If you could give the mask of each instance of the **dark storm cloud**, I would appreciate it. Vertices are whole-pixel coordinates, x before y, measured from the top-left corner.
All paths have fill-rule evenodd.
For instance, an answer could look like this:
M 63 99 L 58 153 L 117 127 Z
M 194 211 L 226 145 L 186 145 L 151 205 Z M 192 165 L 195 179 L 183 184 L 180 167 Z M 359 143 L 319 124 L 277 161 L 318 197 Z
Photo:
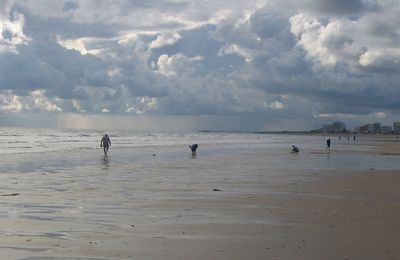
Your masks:
M 104 63 L 99 59 L 90 55 L 83 56 L 78 52 L 74 50 L 68 50 L 52 42 L 41 41 L 40 43 L 33 43 L 29 46 L 20 46 L 17 53 L 0 53 L 0 68 L 2 72 L 0 79 L 0 87 L 5 90 L 12 90 L 19 95 L 27 95 L 30 91 L 38 89 L 45 89 L 48 95 L 63 98 L 70 98 L 74 97 L 73 86 L 80 85 L 105 86 L 109 85 L 109 79 L 106 72 Z
M 24 12 L 26 24 L 25 30 L 26 34 L 32 36 L 36 38 L 41 37 L 53 37 L 56 35 L 66 38 L 72 38 L 74 39 L 84 37 L 105 37 L 107 38 L 116 36 L 119 30 L 127 29 L 128 27 L 124 25 L 120 24 L 109 24 L 102 23 L 92 24 L 78 23 L 74 22 L 68 17 L 40 17 L 31 15 L 28 10 L 19 10 Z
M 73 1 L 67 1 L 64 3 L 64 7 L 63 5 L 62 10 L 66 12 L 75 10 L 79 8 L 79 4 L 77 2 Z
M 282 39 L 283 42 L 290 33 L 290 24 L 287 16 L 283 16 L 276 13 L 270 12 L 264 12 L 261 10 L 255 12 L 250 18 L 249 23 L 250 21 L 252 31 L 253 31 L 260 37 L 264 39 L 271 38 L 275 38 Z
M 41 87 L 46 88 L 50 88 L 52 83 L 52 76 L 46 73 L 46 71 L 44 67 L 37 58 L 37 57 L 28 51 L 21 49 L 21 54 L 11 53 L 0 53 L 0 66 L 1 70 L 0 85 L 1 89 L 6 90 L 12 90 L 16 92 L 14 93 L 25 95 L 29 91 L 34 90 Z
M 311 13 L 316 15 L 341 16 L 346 16 L 352 18 L 358 17 L 364 13 L 382 10 L 381 4 L 379 5 L 378 1 L 362 0 L 350 0 L 352 1 L 344 0 L 289 0 L 284 3 L 280 1 L 276 0 L 267 1 L 267 6 L 282 10 L 287 13 L 289 13 L 294 10 L 295 11 L 303 11 Z
M 313 6 L 318 12 L 321 12 L 331 14 L 343 14 L 350 15 L 359 13 L 363 11 L 366 7 L 363 2 L 362 0 L 354 0 L 350 1 L 346 0 L 320 0 L 318 1 L 309 1 L 309 6 Z

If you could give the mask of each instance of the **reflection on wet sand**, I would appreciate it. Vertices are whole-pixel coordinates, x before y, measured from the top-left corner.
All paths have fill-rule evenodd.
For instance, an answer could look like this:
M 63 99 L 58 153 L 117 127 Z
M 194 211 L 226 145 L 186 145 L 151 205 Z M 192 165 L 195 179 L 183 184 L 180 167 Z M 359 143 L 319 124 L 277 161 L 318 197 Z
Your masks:
M 101 161 L 102 165 L 102 169 L 109 169 L 110 167 L 110 160 L 108 155 L 104 155 L 103 157 L 102 155 Z

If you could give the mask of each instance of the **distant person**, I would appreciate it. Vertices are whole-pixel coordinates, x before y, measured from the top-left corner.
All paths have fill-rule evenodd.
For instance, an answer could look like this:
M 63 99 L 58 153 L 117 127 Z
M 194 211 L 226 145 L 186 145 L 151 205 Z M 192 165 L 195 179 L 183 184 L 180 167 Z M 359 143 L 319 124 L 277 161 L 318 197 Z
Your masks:
M 353 139 L 355 142 L 356 140 L 356 136 L 354 134 Z
M 198 144 L 191 144 L 193 145 L 189 145 L 189 149 L 190 148 L 192 152 L 192 156 L 196 156 L 196 151 L 198 147 Z
M 109 137 L 106 133 L 102 138 L 101 140 L 100 147 L 103 147 L 104 153 L 106 155 L 109 149 L 109 146 L 111 146 L 111 142 Z
M 349 141 L 349 138 L 351 137 L 347 136 L 347 140 Z
M 292 145 L 292 151 L 290 152 L 298 154 L 299 152 L 299 148 L 294 145 Z
M 326 141 L 327 146 L 326 149 L 326 150 L 330 151 L 331 141 L 329 137 Z
M 338 139 L 341 140 L 341 136 L 339 136 Z

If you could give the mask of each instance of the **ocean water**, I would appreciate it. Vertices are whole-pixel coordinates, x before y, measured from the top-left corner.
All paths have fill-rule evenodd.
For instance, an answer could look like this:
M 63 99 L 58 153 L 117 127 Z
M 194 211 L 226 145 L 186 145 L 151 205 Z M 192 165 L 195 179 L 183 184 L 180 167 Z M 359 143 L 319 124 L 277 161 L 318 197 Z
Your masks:
M 281 144 L 285 144 L 289 141 L 314 142 L 314 138 L 306 137 L 297 138 L 296 136 L 280 135 L 271 135 L 252 133 L 234 133 L 212 132 L 176 133 L 137 132 L 133 131 L 122 130 L 108 133 L 112 141 L 113 147 L 124 148 L 130 148 L 178 146 L 187 145 L 194 143 L 209 144 L 232 145 L 236 144 L 255 145 L 263 144 L 271 146 L 278 146 Z M 0 128 L 0 154 L 13 154 L 28 153 L 49 152 L 70 150 L 75 151 L 85 149 L 97 149 L 104 131 L 96 130 L 55 129 L 20 128 Z
M 21 172 L 44 171 L 56 172 L 65 168 L 99 165 L 111 169 L 129 165 L 133 168 L 153 163 L 168 162 L 179 164 L 192 158 L 188 146 L 197 142 L 199 146 L 196 159 L 201 162 L 223 161 L 250 162 L 256 158 L 261 158 L 266 167 L 277 171 L 302 169 L 307 170 L 334 169 L 400 169 L 400 161 L 397 156 L 370 154 L 362 152 L 374 146 L 367 140 L 348 141 L 345 137 L 338 141 L 337 136 L 271 134 L 251 133 L 196 132 L 188 133 L 174 133 L 138 132 L 125 130 L 108 132 L 112 142 L 109 155 L 105 158 L 100 147 L 100 140 L 105 131 L 95 130 L 18 128 L 0 128 L 0 172 Z M 326 138 L 332 138 L 332 145 L 330 153 L 325 152 Z M 294 155 L 289 152 L 293 144 L 301 148 L 299 155 Z

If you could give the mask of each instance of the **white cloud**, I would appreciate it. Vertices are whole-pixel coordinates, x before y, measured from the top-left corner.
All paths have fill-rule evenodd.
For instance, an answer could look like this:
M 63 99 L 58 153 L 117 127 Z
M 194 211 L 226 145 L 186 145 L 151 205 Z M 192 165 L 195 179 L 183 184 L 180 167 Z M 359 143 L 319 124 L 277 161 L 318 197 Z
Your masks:
M 271 102 L 265 102 L 262 104 L 266 107 L 273 109 L 280 110 L 278 109 L 283 109 L 287 107 L 286 105 L 279 101 L 273 101 Z
M 378 118 L 384 118 L 388 115 L 384 112 L 377 112 L 372 114 L 374 115 L 374 116 Z
M 131 112 L 135 113 L 136 112 L 135 108 L 131 107 L 129 107 L 124 111 L 127 113 L 131 113 Z
M 15 95 L 10 92 L 6 93 L 0 95 L 0 110 L 3 111 L 17 112 L 28 111 L 55 112 L 62 112 L 62 110 L 56 103 L 60 101 L 57 98 L 53 100 L 50 99 L 45 96 L 45 90 L 37 90 L 31 92 L 29 96 L 19 96 Z
M 25 35 L 23 31 L 24 25 L 25 20 L 23 14 L 16 12 L 12 12 L 9 17 L 0 17 L 0 52 L 17 52 L 17 46 L 20 45 L 27 44 L 31 39 Z
M 166 45 L 171 45 L 177 42 L 181 37 L 178 33 L 172 33 L 166 32 L 168 33 L 163 33 L 158 35 L 156 39 L 152 41 L 149 45 L 150 48 L 159 48 Z
M 313 116 L 315 118 L 331 118 L 346 119 L 350 119 L 354 118 L 355 115 L 353 114 L 335 113 L 314 113 Z
M 175 75 L 175 70 L 174 72 L 172 64 L 173 62 L 173 57 L 170 57 L 166 54 L 160 55 L 157 62 L 157 64 L 159 73 L 169 76 L 171 76 Z
M 20 97 L 13 95 L 8 97 L 3 95 L 0 98 L 1 98 L 0 108 L 2 111 L 19 112 L 23 110 L 24 106 L 23 105 Z
M 91 38 L 87 38 L 85 37 L 77 39 L 63 39 L 59 36 L 57 36 L 57 41 L 59 44 L 67 49 L 71 50 L 75 50 L 79 51 L 82 55 L 90 54 L 94 55 L 98 55 L 102 52 L 106 50 L 104 49 L 88 49 L 87 46 L 96 41 L 95 39 Z
M 309 57 L 317 63 L 322 65 L 331 67 L 339 63 L 347 65 L 352 70 L 357 70 L 359 65 L 366 67 L 387 69 L 388 68 L 399 68 L 400 62 L 400 48 L 398 44 L 398 33 L 394 26 L 400 21 L 398 15 L 394 16 L 400 9 L 400 5 L 395 5 L 388 9 L 384 9 L 379 12 L 368 13 L 357 20 L 353 20 L 347 17 L 338 17 L 332 18 L 326 21 L 318 19 L 318 17 L 303 13 L 298 13 L 290 18 L 292 34 L 296 35 L 298 40 L 297 44 L 306 50 Z
M 369 67 L 392 68 L 396 68 L 400 67 L 400 48 L 391 48 L 393 49 L 377 50 L 367 51 L 360 56 L 359 61 L 360 64 L 365 67 Z
M 136 98 L 136 106 L 137 108 L 135 109 L 136 113 L 140 114 L 144 114 L 152 111 L 156 111 L 158 108 L 158 103 L 156 98 L 149 97 L 147 96 L 143 96 L 145 97 L 140 97 Z
M 36 90 L 32 92 L 31 96 L 33 100 L 33 102 L 34 108 L 38 108 L 47 111 L 52 112 L 59 111 L 57 112 L 62 112 L 62 109 L 55 104 L 50 101 L 45 95 L 45 91 L 43 90 Z M 57 97 L 56 100 L 57 102 Z
M 177 53 L 177 54 L 169 56 L 167 54 L 163 54 L 159 56 L 157 63 L 158 68 L 157 72 L 161 73 L 161 74 L 169 76 L 173 76 L 179 74 L 181 74 L 188 71 L 188 70 L 194 73 L 196 72 L 192 69 L 194 69 L 196 65 L 196 63 L 204 59 L 200 56 L 191 57 L 187 57 L 183 54 L 181 53 Z
M 72 106 L 74 107 L 77 112 L 82 112 L 84 111 L 81 106 L 80 102 L 78 100 L 74 100 L 74 99 L 70 102 L 72 102 Z
M 336 48 L 340 48 L 342 46 L 338 46 L 334 49 L 329 47 L 329 41 L 340 39 L 343 24 L 340 20 L 330 22 L 328 25 L 324 26 L 315 18 L 304 14 L 297 14 L 290 18 L 292 32 L 298 39 L 297 43 L 305 49 L 312 59 L 315 59 L 319 63 L 323 65 L 330 66 L 336 65 L 338 58 L 335 52 Z M 342 45 L 346 44 L 345 40 L 344 42 L 340 43 Z
M 236 54 L 244 58 L 246 62 L 251 62 L 252 58 L 252 51 L 248 50 L 245 49 L 235 44 L 229 44 L 231 45 L 226 45 L 221 48 L 218 52 L 218 55 L 221 56 L 228 54 Z

